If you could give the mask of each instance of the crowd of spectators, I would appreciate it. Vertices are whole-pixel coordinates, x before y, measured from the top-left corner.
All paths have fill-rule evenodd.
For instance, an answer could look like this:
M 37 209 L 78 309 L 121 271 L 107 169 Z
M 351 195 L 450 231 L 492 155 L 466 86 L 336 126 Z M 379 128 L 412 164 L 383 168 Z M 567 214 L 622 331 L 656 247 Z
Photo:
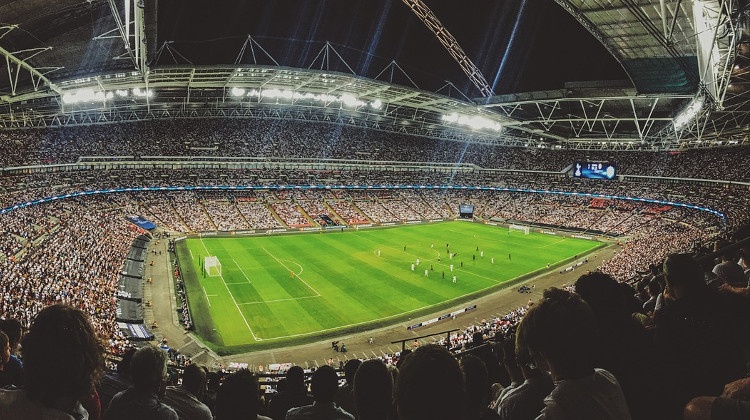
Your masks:
M 270 159 L 346 159 L 364 161 L 385 161 L 455 163 L 456 156 L 462 156 L 462 163 L 489 168 L 554 171 L 562 171 L 577 161 L 610 161 L 616 163 L 621 174 L 743 181 L 750 180 L 744 165 L 750 157 L 750 147 L 739 146 L 712 149 L 663 152 L 631 151 L 586 151 L 546 148 L 516 148 L 438 140 L 335 124 L 267 119 L 186 119 L 170 121 L 151 121 L 45 129 L 4 130 L 0 135 L 0 144 L 7 152 L 2 158 L 2 166 L 75 162 L 82 156 L 123 156 L 142 157 L 151 156 L 250 157 Z
M 395 395 L 379 400 L 356 395 L 356 378 L 350 390 L 362 405 L 380 401 L 385 417 L 415 418 L 435 408 L 435 418 L 445 418 L 457 406 L 471 419 L 490 401 L 498 413 L 510 412 L 499 396 L 481 397 L 464 393 L 484 380 L 475 360 L 460 364 L 444 347 L 460 354 L 488 340 L 511 344 L 520 364 L 550 372 L 555 387 L 546 400 L 536 403 L 547 417 L 574 412 L 563 401 L 594 383 L 601 398 L 584 402 L 579 408 L 614 418 L 648 418 L 671 418 L 695 397 L 706 396 L 687 405 L 695 413 L 714 403 L 725 411 L 738 406 L 731 399 L 745 391 L 721 394 L 721 387 L 741 377 L 731 335 L 747 334 L 747 326 L 726 321 L 747 319 L 742 311 L 726 313 L 748 299 L 747 284 L 728 284 L 724 269 L 695 269 L 687 259 L 669 256 L 693 248 L 749 220 L 750 197 L 745 186 L 716 186 L 685 183 L 577 180 L 556 173 L 518 174 L 477 169 L 458 173 L 427 170 L 308 170 L 273 168 L 229 170 L 201 169 L 89 170 L 1 176 L 0 203 L 5 207 L 35 199 L 93 189 L 207 185 L 443 185 L 503 187 L 601 194 L 684 202 L 724 211 L 727 220 L 693 209 L 615 199 L 479 190 L 307 190 L 127 192 L 65 199 L 15 210 L 0 217 L 0 317 L 33 329 L 23 347 L 30 369 L 38 369 L 39 332 L 53 327 L 49 315 L 36 316 L 51 307 L 58 323 L 74 322 L 83 342 L 94 335 L 107 340 L 105 348 L 82 348 L 92 354 L 69 389 L 29 384 L 27 394 L 0 392 L 0 407 L 13 407 L 11 417 L 30 407 L 46 415 L 56 410 L 74 414 L 97 410 L 92 386 L 98 379 L 101 367 L 95 352 L 123 353 L 130 347 L 115 323 L 118 276 L 131 242 L 141 233 L 122 218 L 137 213 L 177 232 L 224 231 L 314 226 L 322 213 L 347 224 L 386 223 L 457 217 L 459 204 L 473 204 L 476 218 L 569 228 L 585 232 L 625 235 L 617 253 L 598 268 L 628 290 L 638 328 L 611 314 L 596 317 L 596 322 L 611 322 L 609 331 L 643 329 L 631 343 L 647 343 L 643 357 L 668 396 L 653 412 L 663 417 L 643 417 L 647 399 L 633 388 L 644 368 L 615 363 L 603 353 L 589 354 L 577 347 L 613 349 L 613 336 L 601 337 L 586 313 L 601 310 L 600 295 L 557 290 L 546 293 L 541 302 L 469 327 L 409 356 L 397 354 L 382 357 L 383 366 L 404 363 L 402 374 L 392 383 Z M 333 131 L 329 125 L 279 121 L 189 120 L 185 124 L 166 121 L 45 130 L 0 131 L 0 145 L 9 152 L 0 158 L 4 166 L 74 162 L 82 156 L 199 156 L 248 156 L 271 159 L 341 159 L 381 161 L 450 163 L 465 145 L 347 127 Z M 463 161 L 486 169 L 510 169 L 560 172 L 575 160 L 610 160 L 625 174 L 749 181 L 745 163 L 750 156 L 749 147 L 675 153 L 637 152 L 586 152 L 468 145 Z M 156 406 L 164 377 L 156 351 L 140 366 L 139 392 L 120 396 L 109 415 L 129 417 L 136 399 Z M 567 325 L 582 326 L 567 351 L 529 329 L 547 323 L 552 332 L 571 332 L 551 322 L 575 315 Z M 311 401 L 331 409 L 330 374 L 324 368 L 317 378 L 328 385 L 313 388 Z M 237 389 L 258 389 L 257 378 L 245 371 L 225 383 Z M 226 389 L 212 406 L 217 419 L 233 417 L 223 408 L 238 396 Z M 264 411 L 263 404 L 245 395 L 245 406 L 239 401 L 237 410 Z M 438 383 L 451 392 L 442 399 L 424 397 Z M 691 369 L 701 383 L 677 371 L 694 361 L 688 357 L 699 357 Z M 667 274 L 655 276 L 647 269 L 666 260 Z M 202 399 L 189 384 L 171 391 Z M 690 267 L 712 285 L 710 289 L 697 285 Z M 188 328 L 193 324 L 183 298 L 183 321 Z M 486 358 L 481 358 L 491 380 L 497 380 Z M 589 358 L 570 361 L 572 348 Z M 444 370 L 438 378 L 431 375 L 438 365 Z M 172 408 L 163 407 L 164 418 L 171 418 Z M 528 378 L 540 371 L 519 371 Z M 535 321 L 523 327 L 529 312 Z M 0 357 L 0 367 L 14 359 Z M 713 313 L 695 310 L 702 305 Z M 680 348 L 691 350 L 677 357 Z M 202 374 L 191 372 L 199 383 Z M 7 337 L 8 349 L 16 345 Z
M 35 315 L 45 306 L 56 303 L 66 303 L 81 309 L 90 317 L 97 332 L 109 340 L 109 349 L 118 351 L 127 344 L 115 321 L 117 287 L 121 268 L 133 239 L 140 234 L 139 230 L 127 222 L 119 212 L 104 210 L 106 199 L 91 197 L 26 208 L 18 211 L 33 219 L 43 218 L 53 213 L 59 220 L 60 228 L 43 237 L 34 245 L 29 247 L 22 258 L 5 258 L 0 263 L 0 316 L 20 320 L 24 326 L 28 326 Z M 0 219 L 12 218 L 14 214 L 4 214 Z
M 692 254 L 672 253 L 663 259 L 663 272 L 657 265 L 633 284 L 621 283 L 601 271 L 581 275 L 573 286 L 546 289 L 541 299 L 496 318 L 466 328 L 446 338 L 396 354 L 365 360 L 349 360 L 343 368 L 344 379 L 330 365 L 306 370 L 298 366 L 285 367 L 286 377 L 277 383 L 270 394 L 256 375 L 245 369 L 217 376 L 197 364 L 181 363 L 180 384 L 168 372 L 169 353 L 150 345 L 124 353 L 116 371 L 103 374 L 105 349 L 97 339 L 101 333 L 92 323 L 95 319 L 83 310 L 61 302 L 44 308 L 32 319 L 30 331 L 21 339 L 24 386 L 0 389 L 0 409 L 6 418 L 81 418 L 86 412 L 90 418 L 226 419 L 231 418 L 286 419 L 309 418 L 352 419 L 507 419 L 532 418 L 673 419 L 746 419 L 750 409 L 745 398 L 749 393 L 747 350 L 750 346 L 748 311 L 750 295 L 750 245 L 718 242 L 713 247 L 705 245 Z M 641 288 L 645 283 L 655 286 L 656 305 L 650 308 Z M 7 336 L 0 332 L 0 345 L 11 349 Z M 1 357 L 0 372 L 9 364 L 11 358 Z M 740 274 L 723 277 L 734 270 Z M 741 231 L 733 240 L 743 239 Z M 10 384 L 18 385 L 18 375 Z
M 363 223 L 398 223 L 424 219 L 457 217 L 459 204 L 472 204 L 475 208 L 474 217 L 484 220 L 508 221 L 573 229 L 594 234 L 626 235 L 624 249 L 604 265 L 603 269 L 622 281 L 662 258 L 665 253 L 684 248 L 686 244 L 706 239 L 720 232 L 721 221 L 713 215 L 696 210 L 667 205 L 657 206 L 650 204 L 620 200 L 602 200 L 578 196 L 496 191 L 380 190 L 365 190 L 331 191 L 326 190 L 308 191 L 228 191 L 128 192 L 65 201 L 70 206 L 84 205 L 144 216 L 169 230 L 185 232 L 224 230 L 229 231 L 251 229 L 257 230 L 314 226 L 322 223 L 312 219 L 323 214 L 335 220 Z M 28 251 L 34 242 L 60 228 L 60 214 L 56 206 L 31 206 L 0 216 L 7 227 L 2 237 L 6 259 L 15 258 L 22 249 Z M 738 198 L 738 203 L 750 204 L 747 197 Z

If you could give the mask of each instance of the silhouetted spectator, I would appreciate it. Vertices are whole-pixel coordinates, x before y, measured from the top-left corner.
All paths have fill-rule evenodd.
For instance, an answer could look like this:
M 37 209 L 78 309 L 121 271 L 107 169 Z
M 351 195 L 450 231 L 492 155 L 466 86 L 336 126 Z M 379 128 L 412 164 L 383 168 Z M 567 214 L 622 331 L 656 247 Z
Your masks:
M 750 378 L 744 378 L 730 383 L 725 386 L 721 396 L 717 397 L 711 396 L 702 396 L 694 398 L 687 404 L 683 412 L 683 420 L 744 420 L 750 418 L 750 382 Z
M 497 411 L 501 419 L 512 420 L 535 419 L 541 412 L 544 407 L 544 399 L 550 394 L 554 387 L 552 380 L 549 374 L 538 369 L 530 355 L 526 352 L 522 352 L 516 354 L 516 362 L 523 375 L 524 381 L 505 397 L 501 404 L 497 407 Z
M 286 420 L 301 420 L 305 419 L 314 420 L 320 419 L 339 420 L 353 420 L 354 416 L 336 405 L 334 399 L 338 386 L 338 376 L 332 367 L 327 365 L 319 368 L 314 372 L 311 381 L 311 389 L 314 399 L 313 404 L 300 407 L 296 407 L 289 410 L 286 415 Z
M 591 308 L 576 294 L 562 289 L 552 288 L 544 291 L 543 298 L 528 311 L 520 323 L 517 333 L 517 353 L 528 352 L 540 369 L 549 371 L 555 384 L 554 389 L 544 401 L 545 407 L 537 419 L 630 419 L 627 403 L 617 380 L 610 372 L 594 367 L 594 348 L 596 344 L 596 321 Z
M 87 414 L 80 401 L 89 397 L 104 367 L 103 348 L 87 316 L 78 309 L 64 305 L 52 305 L 39 312 L 23 342 L 24 368 L 26 376 L 25 388 L 14 390 L 0 390 L 0 412 L 3 420 L 51 420 L 64 419 L 68 420 L 86 418 Z
M 22 369 L 18 369 L 17 365 L 11 364 L 11 348 L 8 336 L 2 331 L 0 331 L 0 388 L 10 385 L 19 386 L 23 384 L 21 379 L 23 374 Z
M 150 345 L 138 349 L 133 356 L 131 362 L 131 374 L 134 386 L 115 395 L 104 415 L 105 420 L 149 419 L 160 420 L 178 420 L 175 410 L 158 400 L 164 393 L 167 377 L 167 353 L 156 347 Z
M 270 420 L 269 418 L 258 414 L 260 409 L 259 398 L 259 384 L 257 376 L 245 368 L 233 373 L 226 378 L 219 388 L 216 395 L 215 414 L 215 420 Z
M 354 399 L 352 393 L 354 378 L 357 370 L 362 363 L 362 361 L 358 359 L 350 359 L 345 363 L 344 368 L 345 377 L 346 381 L 343 385 L 339 387 L 334 400 L 337 405 L 346 411 L 355 416 L 357 415 L 355 410 Z
M 116 371 L 106 373 L 101 379 L 97 387 L 98 392 L 100 399 L 102 410 L 106 411 L 112 398 L 118 393 L 127 389 L 134 385 L 130 376 L 130 365 L 133 355 L 137 350 L 134 348 L 129 348 L 122 356 L 121 360 L 116 363 Z
M 596 321 L 596 343 L 593 354 L 593 365 L 607 370 L 616 377 L 626 398 L 631 416 L 636 419 L 664 419 L 664 402 L 657 396 L 660 388 L 655 372 L 658 366 L 653 357 L 653 341 L 643 325 L 634 319 L 618 282 L 608 275 L 600 272 L 594 272 L 580 277 L 575 284 L 575 290 L 591 308 L 594 313 Z
M 499 413 L 504 399 L 523 383 L 524 379 L 522 371 L 516 360 L 516 337 L 514 333 L 511 333 L 502 338 L 501 345 L 502 356 L 501 365 L 506 371 L 511 381 L 509 385 L 503 388 L 491 406 L 493 408 Z
M 488 373 L 485 364 L 480 358 L 473 355 L 466 355 L 461 358 L 459 364 L 463 374 L 466 402 L 463 419 L 466 420 L 475 420 L 482 419 L 487 420 L 498 419 L 499 417 L 495 411 L 490 410 L 488 406 L 491 395 L 490 384 L 488 378 Z
M 275 420 L 284 420 L 287 412 L 290 408 L 312 404 L 313 398 L 307 392 L 304 380 L 304 370 L 298 366 L 292 366 L 286 373 L 285 377 L 287 389 L 274 395 L 269 402 L 268 407 L 268 412 L 271 418 Z
M 179 386 L 167 386 L 164 399 L 164 403 L 173 408 L 181 420 L 212 420 L 213 417 L 209 408 L 201 400 L 205 392 L 207 380 L 206 369 L 195 364 L 192 364 L 185 367 L 182 377 L 182 384 Z
M 463 379 L 457 360 L 448 351 L 445 347 L 430 344 L 421 346 L 404 359 L 398 374 L 395 390 L 395 402 L 399 418 L 403 420 L 425 419 L 442 420 L 452 420 L 461 418 L 465 399 L 463 388 Z
M 357 415 L 358 420 L 386 420 L 393 409 L 393 380 L 391 374 L 388 369 L 382 361 L 376 359 L 372 359 L 364 362 L 360 365 L 354 377 L 353 392 Z
M 9 343 L 10 356 L 4 368 L 4 372 L 5 380 L 0 379 L 0 387 L 11 384 L 19 387 L 24 385 L 23 365 L 17 354 L 18 347 L 23 333 L 21 322 L 14 318 L 0 320 L 0 331 L 2 331 L 7 335 Z
M 662 304 L 655 312 L 656 332 L 656 348 L 661 366 L 664 370 L 664 385 L 661 392 L 662 398 L 670 407 L 670 416 L 679 416 L 689 400 L 697 396 L 719 395 L 725 384 L 743 377 L 745 372 L 745 361 L 737 341 L 737 325 L 727 300 L 705 284 L 702 271 L 690 254 L 672 254 L 664 262 L 666 287 L 662 295 Z

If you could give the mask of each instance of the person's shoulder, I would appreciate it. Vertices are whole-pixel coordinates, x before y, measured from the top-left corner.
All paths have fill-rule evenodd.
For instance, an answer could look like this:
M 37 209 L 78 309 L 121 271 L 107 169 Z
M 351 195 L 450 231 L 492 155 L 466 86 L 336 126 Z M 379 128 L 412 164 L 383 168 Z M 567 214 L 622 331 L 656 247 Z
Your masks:
M 159 414 L 159 419 L 164 420 L 179 420 L 179 416 L 173 408 L 164 403 L 160 403 Z
M 604 369 L 600 368 L 595 368 L 594 371 L 594 378 L 598 377 L 612 383 L 618 383 L 618 382 L 615 376 L 610 372 Z
M 307 410 L 306 406 L 303 406 L 299 407 L 294 407 L 289 409 L 286 413 L 286 419 L 293 419 L 296 417 L 301 417 Z
M 0 388 L 0 407 L 4 406 L 9 405 L 20 399 L 25 398 L 25 392 L 23 389 L 19 389 L 12 387 L 7 387 L 5 388 Z

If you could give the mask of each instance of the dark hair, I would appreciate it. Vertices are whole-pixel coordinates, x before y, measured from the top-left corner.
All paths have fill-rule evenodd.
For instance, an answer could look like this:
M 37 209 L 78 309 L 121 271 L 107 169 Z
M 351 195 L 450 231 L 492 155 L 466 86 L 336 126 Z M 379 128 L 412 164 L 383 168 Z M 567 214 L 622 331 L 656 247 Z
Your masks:
M 132 360 L 133 355 L 136 353 L 136 349 L 132 347 L 126 350 L 123 354 L 121 360 L 117 363 L 116 368 L 118 373 L 125 376 L 130 376 L 130 364 Z
M 338 389 L 338 376 L 335 370 L 330 366 L 324 365 L 317 369 L 313 374 L 311 380 L 311 391 L 316 402 L 327 403 L 332 402 Z
M 89 396 L 104 369 L 103 348 L 87 316 L 79 309 L 65 305 L 59 304 L 46 307 L 37 315 L 23 341 L 25 385 L 29 398 L 48 406 L 62 398 L 73 398 L 77 400 Z
M 258 397 L 259 387 L 258 377 L 246 369 L 240 369 L 227 377 L 219 388 L 216 395 L 215 416 L 216 420 L 231 420 L 235 419 L 240 420 L 254 419 L 258 415 L 259 405 Z
M 0 330 L 6 333 L 8 337 L 10 346 L 12 351 L 14 351 L 15 347 L 19 344 L 22 334 L 23 329 L 20 321 L 14 318 L 10 318 L 6 319 L 0 320 Z
M 598 316 L 617 317 L 626 314 L 625 302 L 623 294 L 618 282 L 609 275 L 598 271 L 580 276 L 575 285 L 575 289 L 582 299 L 587 302 L 592 309 Z
M 186 366 L 183 372 L 183 377 L 182 386 L 196 397 L 200 399 L 205 392 L 207 380 L 207 373 L 205 367 L 194 364 Z
M 304 370 L 299 366 L 292 366 L 286 373 L 286 378 L 287 384 L 289 391 L 295 393 L 302 392 L 306 392 L 304 379 L 305 377 Z
M 589 305 L 577 294 L 563 289 L 552 288 L 544 291 L 543 298 L 527 312 L 521 321 L 517 333 L 516 345 L 518 354 L 526 350 L 536 360 L 542 354 L 547 361 L 554 364 L 563 374 L 583 372 L 594 368 L 592 360 L 595 342 L 596 324 L 595 317 Z
M 663 266 L 667 286 L 673 294 L 675 289 L 692 294 L 696 293 L 705 288 L 706 286 L 703 273 L 699 265 L 693 258 L 691 254 L 671 254 L 665 260 Z
M 385 364 L 380 359 L 371 359 L 362 363 L 354 376 L 353 391 L 354 398 L 357 415 L 360 420 L 381 419 L 386 419 L 392 407 L 393 381 L 391 374 Z
M 491 397 L 491 393 L 486 364 L 479 358 L 470 354 L 461 358 L 460 365 L 463 373 L 465 394 L 467 399 L 466 404 L 470 413 L 478 413 L 482 407 L 486 407 Z
M 132 357 L 130 373 L 135 387 L 144 392 L 155 393 L 159 390 L 165 379 L 167 355 L 165 351 L 150 345 L 138 349 Z
M 404 420 L 428 418 L 433 420 L 461 418 L 464 402 L 463 379 L 457 360 L 453 356 L 445 347 L 431 344 L 420 346 L 404 360 L 397 378 L 395 400 L 399 417 Z
M 352 385 L 353 383 L 356 372 L 362 363 L 362 361 L 358 359 L 349 359 L 344 366 L 344 371 L 346 380 L 349 385 Z
M 7 334 L 6 334 L 2 331 L 0 331 L 0 351 L 2 351 L 4 347 L 10 343 Z M 0 359 L 0 363 L 2 363 L 2 359 Z

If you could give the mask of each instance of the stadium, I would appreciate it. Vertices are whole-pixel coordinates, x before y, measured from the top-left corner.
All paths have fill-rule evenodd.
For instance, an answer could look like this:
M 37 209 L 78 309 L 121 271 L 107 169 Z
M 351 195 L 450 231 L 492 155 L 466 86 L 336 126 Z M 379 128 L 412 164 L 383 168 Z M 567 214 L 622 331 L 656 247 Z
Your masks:
M 191 1 L 93 0 L 13 0 L 0 4 L 0 50 L 7 68 L 0 72 L 0 332 L 11 321 L 32 338 L 29 343 L 6 330 L 12 360 L 34 363 L 35 318 L 61 303 L 83 314 L 102 346 L 107 370 L 97 390 L 106 419 L 112 380 L 134 349 L 162 348 L 175 388 L 196 364 L 222 379 L 247 369 L 264 394 L 255 412 L 278 418 L 271 403 L 292 366 L 302 367 L 315 395 L 315 372 L 337 367 L 343 389 L 353 384 L 344 366 L 375 361 L 391 368 L 428 354 L 460 370 L 462 402 L 447 393 L 440 404 L 410 409 L 437 379 L 423 372 L 412 382 L 426 381 L 407 404 L 396 380 L 390 418 L 445 418 L 455 406 L 467 411 L 491 409 L 507 419 L 502 394 L 489 396 L 489 383 L 518 387 L 506 357 L 533 374 L 560 379 L 567 359 L 550 356 L 568 333 L 587 367 L 613 377 L 623 404 L 587 414 L 623 410 L 633 418 L 683 418 L 737 396 L 722 394 L 725 385 L 747 376 L 750 336 L 747 321 L 750 203 L 748 56 L 748 7 L 743 1 L 605 1 L 473 2 L 471 7 L 424 0 L 385 1 L 260 2 L 218 7 Z M 523 322 L 567 306 L 572 312 L 550 317 L 546 338 L 533 341 L 545 323 Z M 488 384 L 471 389 L 468 371 L 478 357 Z M 0 370 L 0 385 L 24 385 L 12 380 Z M 555 408 L 539 399 L 537 413 Z M 338 405 L 355 414 L 353 399 Z M 227 408 L 214 401 L 213 414 Z M 27 372 L 29 396 L 35 381 Z

